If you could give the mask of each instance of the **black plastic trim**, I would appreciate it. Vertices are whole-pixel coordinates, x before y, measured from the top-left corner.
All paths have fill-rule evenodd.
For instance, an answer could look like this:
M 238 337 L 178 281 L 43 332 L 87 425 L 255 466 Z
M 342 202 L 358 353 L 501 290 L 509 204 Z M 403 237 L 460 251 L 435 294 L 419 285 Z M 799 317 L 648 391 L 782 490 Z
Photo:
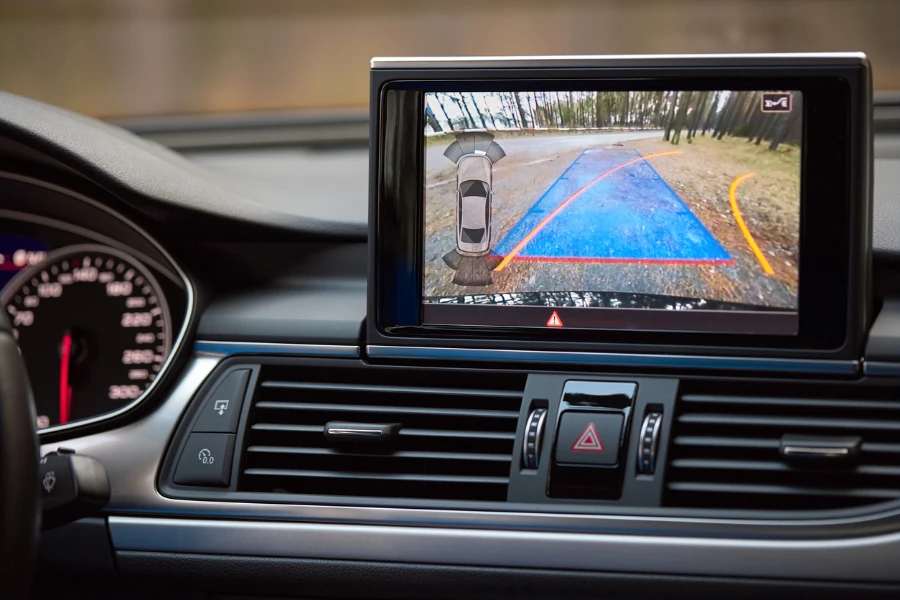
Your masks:
M 483 598 L 534 600 L 665 597 L 695 600 L 748 599 L 761 598 L 794 600 L 798 597 L 814 597 L 821 600 L 841 598 L 878 598 L 893 599 L 900 595 L 900 586 L 857 583 L 827 583 L 791 580 L 767 580 L 715 577 L 691 577 L 667 575 L 634 575 L 618 573 L 413 564 L 407 563 L 211 555 L 130 551 L 118 551 L 116 557 L 120 574 L 126 583 L 144 588 L 189 589 L 258 595 L 281 594 L 295 595 L 299 589 L 308 597 L 349 597 L 399 599 L 432 598 L 436 599 Z

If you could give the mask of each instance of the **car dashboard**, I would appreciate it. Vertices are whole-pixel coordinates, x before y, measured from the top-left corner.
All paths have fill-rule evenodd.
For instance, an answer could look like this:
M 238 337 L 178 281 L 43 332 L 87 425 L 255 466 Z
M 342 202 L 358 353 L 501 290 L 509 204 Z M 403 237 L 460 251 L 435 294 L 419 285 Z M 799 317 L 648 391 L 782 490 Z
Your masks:
M 0 93 L 0 286 L 27 362 L 43 366 L 32 373 L 43 454 L 63 448 L 98 459 L 109 473 L 111 500 L 100 513 L 43 534 L 35 592 L 54 598 L 148 590 L 291 597 L 553 597 L 642 596 L 655 589 L 671 597 L 755 597 L 759 595 L 895 596 L 900 590 L 900 441 L 900 134 L 876 111 L 874 175 L 874 317 L 865 356 L 856 361 L 720 360 L 712 356 L 642 355 L 539 351 L 380 347 L 366 341 L 368 256 L 365 197 L 331 202 L 321 185 L 307 198 L 303 188 L 257 190 L 229 168 L 229 149 L 210 151 L 195 161 L 113 126 L 17 97 Z M 618 449 L 624 468 L 611 477 L 585 479 L 580 469 L 550 471 L 553 443 L 536 435 L 571 403 L 573 382 L 584 386 L 601 407 L 629 394 L 632 430 Z M 798 448 L 826 435 L 848 437 L 852 463 L 781 461 L 793 434 Z M 586 453 L 622 430 L 573 423 L 572 450 Z M 82 325 L 53 338 L 35 332 L 62 312 L 81 314 Z M 91 292 L 70 300 L 63 287 L 74 281 L 91 281 Z M 347 447 L 333 443 L 348 436 L 392 438 L 391 447 L 356 440 Z M 91 360 L 111 365 L 83 377 Z M 385 423 L 377 432 L 357 425 L 372 422 Z

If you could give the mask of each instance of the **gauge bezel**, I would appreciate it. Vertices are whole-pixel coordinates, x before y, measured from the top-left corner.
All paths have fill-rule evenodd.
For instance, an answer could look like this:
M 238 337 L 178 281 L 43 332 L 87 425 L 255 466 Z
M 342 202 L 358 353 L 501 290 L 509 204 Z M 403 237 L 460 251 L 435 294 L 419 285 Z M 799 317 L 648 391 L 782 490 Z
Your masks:
M 147 401 L 168 377 L 169 370 L 180 354 L 193 321 L 196 305 L 194 284 L 179 264 L 161 244 L 130 219 L 102 203 L 73 190 L 26 176 L 0 171 L 0 179 L 16 181 L 55 192 L 89 205 L 110 215 L 149 243 L 168 263 L 166 270 L 174 272 L 180 280 L 185 293 L 185 313 L 180 328 L 172 340 L 168 355 L 155 379 L 142 395 L 131 402 L 115 410 L 65 424 L 59 424 L 37 430 L 39 436 L 44 437 L 61 432 L 80 429 L 115 419 L 132 411 Z M 126 244 L 102 234 L 67 224 L 47 216 L 15 211 L 1 211 L 6 213 L 7 218 L 37 223 L 76 234 L 95 241 L 99 244 L 126 254 L 147 269 L 148 263 L 156 269 L 156 261 L 144 259 L 144 254 L 131 248 Z

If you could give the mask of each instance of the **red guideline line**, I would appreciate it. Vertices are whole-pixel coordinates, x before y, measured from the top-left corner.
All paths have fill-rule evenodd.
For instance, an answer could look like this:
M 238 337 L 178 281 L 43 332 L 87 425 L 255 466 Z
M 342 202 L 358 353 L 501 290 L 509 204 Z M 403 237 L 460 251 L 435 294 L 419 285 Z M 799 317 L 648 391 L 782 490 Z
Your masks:
M 495 269 L 496 273 L 502 271 L 546 225 L 575 200 L 597 183 L 612 174 L 630 165 L 654 158 L 682 154 L 681 150 L 654 153 L 635 158 L 613 167 L 602 173 L 569 196 L 531 230 L 524 237 L 505 257 Z
M 651 258 L 615 258 L 593 257 L 563 257 L 541 256 L 524 256 L 518 255 L 515 260 L 523 262 L 548 262 L 571 263 L 600 264 L 636 264 L 659 265 L 717 265 L 728 266 L 736 264 L 733 259 L 673 259 Z

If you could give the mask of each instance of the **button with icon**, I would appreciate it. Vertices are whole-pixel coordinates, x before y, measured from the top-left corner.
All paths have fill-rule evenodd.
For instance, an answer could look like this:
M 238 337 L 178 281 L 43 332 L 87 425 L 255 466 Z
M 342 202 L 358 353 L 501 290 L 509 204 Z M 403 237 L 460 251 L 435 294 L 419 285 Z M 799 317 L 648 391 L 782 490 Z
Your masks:
M 181 485 L 223 487 L 227 487 L 230 483 L 230 477 L 235 435 L 218 433 L 192 433 L 184 447 L 174 477 L 174 483 Z
M 250 374 L 250 369 L 235 369 L 225 374 L 214 387 L 212 391 L 206 398 L 192 430 L 199 433 L 236 433 L 244 396 L 246 392 Z

